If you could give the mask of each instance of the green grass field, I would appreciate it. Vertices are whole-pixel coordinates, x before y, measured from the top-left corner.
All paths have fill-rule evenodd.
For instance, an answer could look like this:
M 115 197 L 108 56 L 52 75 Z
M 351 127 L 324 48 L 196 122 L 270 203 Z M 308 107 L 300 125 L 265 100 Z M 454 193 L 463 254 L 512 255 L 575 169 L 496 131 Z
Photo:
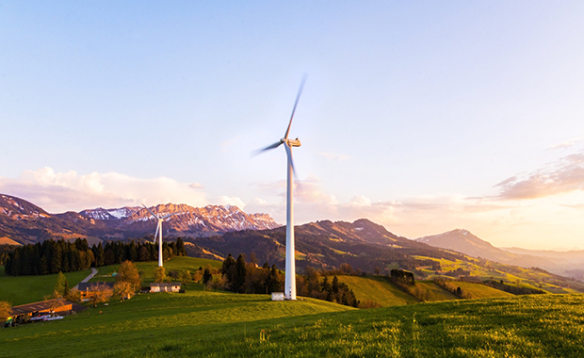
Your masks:
M 450 282 L 455 286 L 460 287 L 464 291 L 471 293 L 473 299 L 478 298 L 490 298 L 507 297 L 514 296 L 513 294 L 490 287 L 482 284 L 456 281 Z
M 3 266 L 0 266 L 0 301 L 7 301 L 15 306 L 44 300 L 45 297 L 51 295 L 57 282 L 57 274 L 52 275 L 32 276 L 21 276 L 17 277 L 5 275 Z M 167 273 L 171 270 L 189 270 L 193 272 L 197 270 L 201 267 L 205 268 L 208 264 L 215 268 L 220 268 L 222 263 L 219 261 L 187 257 L 176 257 L 164 263 Z M 154 274 L 157 266 L 157 262 L 137 262 L 136 267 L 144 272 L 144 285 L 154 281 Z M 70 288 L 75 286 L 91 273 L 91 269 L 64 274 L 67 278 Z M 98 275 L 111 275 L 120 265 L 98 267 Z M 113 277 L 95 277 L 90 281 L 114 281 Z
M 384 277 L 378 276 L 339 276 L 339 281 L 347 284 L 354 292 L 358 300 L 362 302 L 369 300 L 376 302 L 380 307 L 388 307 L 417 303 L 420 302 L 411 295 L 404 292 L 396 286 L 387 281 Z M 492 298 L 513 296 L 512 294 L 480 284 L 456 281 L 452 281 L 453 285 L 458 286 L 466 292 L 470 292 L 473 298 Z M 441 287 L 430 281 L 417 281 L 416 286 L 427 292 L 426 302 L 455 300 L 459 298 Z
M 428 293 L 427 297 L 424 298 L 424 301 L 429 302 L 444 301 L 451 300 L 455 300 L 459 299 L 458 297 L 446 290 L 431 281 L 416 281 L 415 285 Z
M 38 276 L 19 276 L 17 277 L 5 275 L 3 266 L 0 266 L 0 301 L 6 301 L 10 302 L 15 306 L 44 300 L 44 296 L 50 296 L 53 292 L 55 286 L 57 282 L 57 274 Z M 65 274 L 70 288 L 77 284 L 91 273 L 91 270 L 84 270 Z
M 339 276 L 339 281 L 345 283 L 354 292 L 357 299 L 362 302 L 366 302 L 368 300 L 375 302 L 382 307 L 386 307 L 418 303 L 417 299 L 406 293 L 387 281 L 384 277 L 378 276 Z
M 573 288 L 558 286 L 557 281 L 553 276 L 547 273 L 536 270 L 500 264 L 496 262 L 488 262 L 485 267 L 476 264 L 478 259 L 468 257 L 469 261 L 440 259 L 422 256 L 414 256 L 419 259 L 431 260 L 439 262 L 443 272 L 459 269 L 469 270 L 472 276 L 476 276 L 484 280 L 502 280 L 509 284 L 522 286 L 526 288 L 539 289 L 549 293 L 575 293 L 580 292 Z M 421 269 L 430 279 L 442 277 L 440 275 L 436 275 L 433 270 L 426 268 Z M 580 289 L 584 286 L 579 285 Z
M 584 357 L 584 295 L 542 295 L 476 300 L 460 300 L 363 310 L 357 310 L 322 301 L 309 299 L 295 302 L 272 302 L 267 295 L 243 295 L 193 290 L 190 286 L 186 294 L 156 294 L 140 295 L 122 303 L 116 301 L 55 322 L 29 324 L 13 328 L 0 329 L 0 356 L 5 357 L 241 357 L 259 356 L 298 357 Z
M 432 282 L 424 281 L 415 284 L 429 292 L 428 301 L 448 301 L 414 304 L 415 299 L 394 287 L 382 277 L 340 276 L 339 280 L 369 299 L 396 307 L 361 310 L 313 299 L 304 299 L 293 302 L 271 302 L 269 295 L 242 295 L 230 293 L 205 291 L 201 284 L 187 284 L 185 294 L 142 294 L 124 302 L 115 300 L 58 321 L 29 324 L 0 330 L 0 357 L 225 357 L 274 356 L 295 357 L 584 357 L 584 294 L 509 296 L 498 298 L 461 300 Z M 0 270 L 1 294 L 14 301 L 14 291 L 32 293 L 36 289 L 51 292 L 56 282 L 56 275 L 29 277 L 8 277 Z M 209 264 L 218 268 L 221 262 L 179 257 L 165 262 L 166 270 L 187 269 L 194 271 Z M 456 282 L 465 291 L 490 297 L 507 294 L 479 284 Z M 137 263 L 147 282 L 152 279 L 157 263 Z M 67 274 L 70 284 L 86 276 L 88 272 Z M 102 275 L 113 272 L 117 266 L 99 268 Z M 19 293 L 20 299 L 27 296 Z
M 222 265 L 221 261 L 207 259 L 187 257 L 181 256 L 183 257 L 175 257 L 163 263 L 167 274 L 173 270 L 189 270 L 192 274 L 199 269 L 199 267 L 205 268 L 209 265 L 214 268 L 220 269 Z M 146 285 L 154 281 L 155 272 L 158 265 L 158 261 L 152 261 L 150 262 L 136 262 L 135 264 L 138 270 L 143 272 L 143 283 Z M 94 282 L 100 281 L 105 282 L 110 281 L 114 281 L 115 277 L 100 277 L 103 276 L 109 276 L 118 270 L 119 264 L 115 265 L 111 265 L 98 267 L 98 274 L 89 281 Z

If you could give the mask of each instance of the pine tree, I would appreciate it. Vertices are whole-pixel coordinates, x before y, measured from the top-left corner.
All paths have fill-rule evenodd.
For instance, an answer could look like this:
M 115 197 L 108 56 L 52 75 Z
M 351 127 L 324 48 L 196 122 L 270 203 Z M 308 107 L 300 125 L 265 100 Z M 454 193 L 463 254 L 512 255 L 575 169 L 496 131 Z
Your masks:
M 234 292 L 245 293 L 246 287 L 245 283 L 246 277 L 246 263 L 244 258 L 242 254 L 240 254 L 237 259 L 235 268 L 234 287 Z
M 176 245 L 177 255 L 180 256 L 187 256 L 186 250 L 185 247 L 183 240 L 179 237 L 176 241 Z
M 138 257 L 138 249 L 134 241 L 132 240 L 129 245 L 128 248 L 128 259 L 133 262 L 137 261 Z
M 55 242 L 53 242 L 52 248 L 52 252 L 50 266 L 50 273 L 55 274 L 53 273 L 57 273 L 61 271 L 62 259 L 62 251 L 59 245 Z
M 205 284 L 205 285 L 210 281 L 212 280 L 212 275 L 208 268 L 205 268 L 203 276 L 203 284 Z
M 221 270 L 222 276 L 226 279 L 229 292 L 230 291 L 235 292 L 234 286 L 235 280 L 235 271 L 236 261 L 231 254 L 230 252 L 227 257 L 223 262 Z

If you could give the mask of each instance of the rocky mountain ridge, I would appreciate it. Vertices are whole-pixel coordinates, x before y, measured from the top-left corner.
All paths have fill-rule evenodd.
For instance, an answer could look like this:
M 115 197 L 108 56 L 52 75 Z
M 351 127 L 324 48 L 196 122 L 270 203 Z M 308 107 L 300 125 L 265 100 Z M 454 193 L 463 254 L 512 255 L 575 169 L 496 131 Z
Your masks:
M 78 213 L 72 211 L 59 214 L 50 214 L 41 208 L 25 200 L 0 193 L 0 237 L 5 237 L 20 243 L 31 243 L 51 238 L 62 238 L 67 239 L 79 237 L 87 238 L 91 241 L 113 239 L 135 238 L 154 233 L 156 226 L 155 219 L 144 207 L 127 207 L 107 209 L 101 208 L 84 210 Z M 281 226 L 266 214 L 247 214 L 235 206 L 209 205 L 199 209 L 185 204 L 169 204 L 158 205 L 148 208 L 158 215 L 166 215 L 172 213 L 179 213 L 167 219 L 163 225 L 164 236 L 206 236 L 241 230 L 258 230 L 273 229 Z

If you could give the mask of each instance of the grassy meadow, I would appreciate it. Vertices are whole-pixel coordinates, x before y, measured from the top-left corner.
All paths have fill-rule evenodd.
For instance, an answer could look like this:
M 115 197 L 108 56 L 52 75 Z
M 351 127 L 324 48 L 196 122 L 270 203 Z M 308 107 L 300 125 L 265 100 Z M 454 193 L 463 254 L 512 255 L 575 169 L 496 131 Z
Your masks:
M 3 266 L 0 266 L 0 301 L 6 301 L 10 302 L 15 306 L 44 300 L 44 296 L 50 296 L 53 292 L 55 286 L 57 282 L 57 274 L 37 276 L 9 276 L 5 275 Z M 71 288 L 80 282 L 91 273 L 91 270 L 84 270 L 75 272 L 67 273 L 65 275 Z
M 382 307 L 386 307 L 419 303 L 416 299 L 389 282 L 384 277 L 378 276 L 338 276 L 340 282 L 347 284 L 348 287 L 353 290 L 357 299 L 363 303 L 367 301 L 372 301 Z
M 468 257 L 470 261 L 440 259 L 423 256 L 414 256 L 419 259 L 432 260 L 440 263 L 441 271 L 447 271 L 461 269 L 469 271 L 471 275 L 479 277 L 483 280 L 502 280 L 506 283 L 532 289 L 539 289 L 549 293 L 579 293 L 573 288 L 561 287 L 554 276 L 542 271 L 514 266 L 504 265 L 491 261 L 487 262 L 484 266 L 478 265 L 478 259 Z M 446 276 L 436 275 L 434 271 L 430 267 L 420 269 L 430 278 L 443 278 L 450 279 Z
M 205 291 L 201 284 L 186 285 L 186 293 L 140 294 L 127 301 L 114 300 L 58 321 L 29 324 L 0 330 L 0 357 L 225 357 L 274 356 L 295 357 L 584 357 L 584 294 L 513 296 L 480 284 L 456 282 L 463 290 L 483 299 L 461 300 L 430 281 L 415 282 L 419 287 L 429 292 L 428 302 L 422 303 L 401 291 L 382 277 L 339 276 L 339 280 L 350 286 L 361 300 L 373 300 L 389 307 L 359 310 L 324 301 L 304 298 L 294 302 L 272 302 L 269 295 L 248 295 Z M 31 302 L 39 299 L 26 298 L 24 292 L 43 291 L 52 292 L 57 276 L 6 277 L 0 270 L 1 296 Z M 164 264 L 168 271 L 175 269 L 195 271 L 208 265 L 220 268 L 221 262 L 177 256 Z M 143 271 L 145 283 L 151 282 L 157 262 L 137 263 L 139 270 Z M 71 286 L 87 275 L 88 271 L 66 274 Z M 99 275 L 109 275 L 117 269 L 117 264 L 99 268 Z
M 0 330 L 0 356 L 5 357 L 223 357 L 275 356 L 292 357 L 579 357 L 584 356 L 584 294 L 517 296 L 493 299 L 461 300 L 362 310 L 358 310 L 322 301 L 307 299 L 294 302 L 271 302 L 268 295 L 244 295 L 203 291 L 199 284 L 188 285 L 186 294 L 141 294 L 125 302 L 113 301 L 107 306 L 99 306 L 59 321 L 32 324 Z
M 208 266 L 218 269 L 220 269 L 222 265 L 221 261 L 207 259 L 179 256 L 164 262 L 164 267 L 167 274 L 173 270 L 189 270 L 192 274 L 199 269 L 199 267 L 205 268 Z M 158 265 L 158 261 L 152 261 L 150 262 L 136 262 L 135 265 L 138 270 L 142 272 L 143 284 L 147 285 L 154 281 L 155 272 Z M 106 281 L 114 281 L 115 277 L 110 276 L 119 269 L 119 264 L 111 265 L 98 267 L 98 273 L 89 282 Z
M 514 296 L 513 294 L 500 290 L 487 286 L 483 284 L 466 282 L 456 281 L 457 282 L 452 282 L 453 285 L 461 288 L 462 290 L 471 294 L 473 298 L 489 298 L 506 297 L 510 297 Z

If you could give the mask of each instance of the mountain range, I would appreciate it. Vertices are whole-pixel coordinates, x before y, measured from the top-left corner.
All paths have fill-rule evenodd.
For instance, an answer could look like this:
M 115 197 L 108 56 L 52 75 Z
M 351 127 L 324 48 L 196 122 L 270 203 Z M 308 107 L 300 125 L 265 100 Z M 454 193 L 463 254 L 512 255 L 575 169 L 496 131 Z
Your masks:
M 365 219 L 360 219 L 352 223 L 340 221 L 334 222 L 327 220 L 296 226 L 296 244 L 298 267 L 309 266 L 328 268 L 346 263 L 367 271 L 378 269 L 384 270 L 393 265 L 412 270 L 425 264 L 434 265 L 421 257 L 456 260 L 468 260 L 466 255 L 498 262 L 503 264 L 526 267 L 539 267 L 554 273 L 584 280 L 584 251 L 565 252 L 545 251 L 533 251 L 515 248 L 504 249 L 495 247 L 466 230 L 457 229 L 445 233 L 412 240 L 391 233 L 382 226 Z M 254 255 L 260 260 L 283 265 L 285 252 L 285 228 L 277 223 L 268 214 L 247 214 L 235 206 L 210 205 L 202 208 L 196 208 L 183 204 L 162 204 L 149 208 L 156 214 L 180 213 L 171 217 L 163 225 L 164 237 L 181 237 L 188 243 L 187 248 L 194 256 L 223 259 L 228 253 Z M 128 207 L 109 209 L 99 208 L 59 214 L 50 214 L 41 208 L 23 199 L 0 194 L 0 244 L 33 243 L 51 238 L 73 239 L 78 237 L 87 238 L 90 244 L 106 240 L 152 237 L 157 222 L 144 207 Z
M 7 243 L 8 240 L 23 244 L 32 243 L 51 238 L 87 238 L 90 243 L 110 239 L 138 238 L 153 233 L 156 227 L 156 221 L 144 207 L 127 207 L 111 209 L 100 208 L 82 211 L 78 213 L 72 211 L 60 214 L 50 214 L 43 209 L 25 200 L 11 196 L 0 194 L 0 238 Z M 251 229 L 256 230 L 272 229 L 281 226 L 266 214 L 247 214 L 235 206 L 210 205 L 202 208 L 196 208 L 183 204 L 166 204 L 149 207 L 156 214 L 179 213 L 166 220 L 163 226 L 164 235 L 177 236 L 199 236 L 214 235 L 232 231 Z

